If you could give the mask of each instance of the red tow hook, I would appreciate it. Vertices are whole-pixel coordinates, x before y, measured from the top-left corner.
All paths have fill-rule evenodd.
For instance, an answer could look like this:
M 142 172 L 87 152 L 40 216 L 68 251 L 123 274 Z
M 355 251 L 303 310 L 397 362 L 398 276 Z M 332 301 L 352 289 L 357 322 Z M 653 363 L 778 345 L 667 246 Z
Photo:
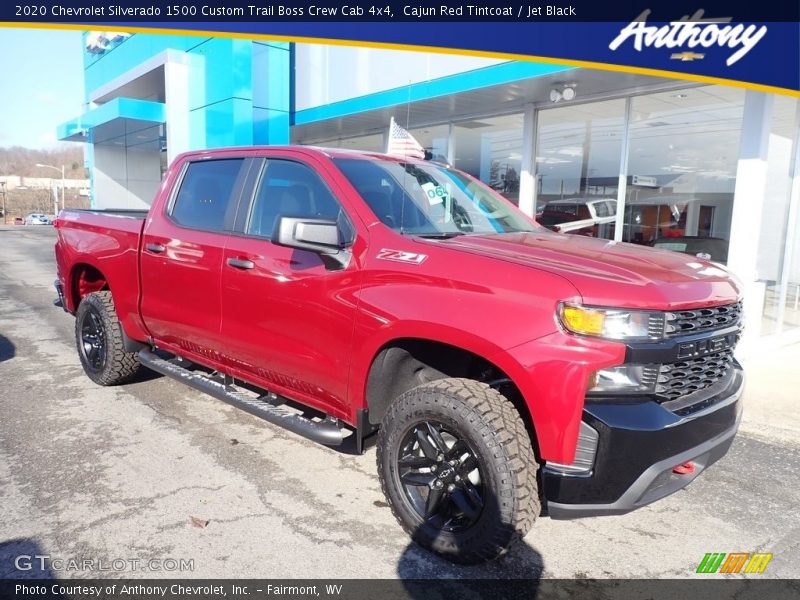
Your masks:
M 681 475 L 692 474 L 695 470 L 695 464 L 691 461 L 678 465 L 673 468 L 673 473 Z

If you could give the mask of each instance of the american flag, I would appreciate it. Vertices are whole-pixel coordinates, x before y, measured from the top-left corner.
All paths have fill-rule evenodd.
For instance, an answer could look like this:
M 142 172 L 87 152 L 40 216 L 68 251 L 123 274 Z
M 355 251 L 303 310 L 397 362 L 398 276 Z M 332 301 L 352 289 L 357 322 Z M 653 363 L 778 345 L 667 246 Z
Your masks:
M 413 136 L 408 131 L 396 124 L 393 117 L 390 123 L 389 138 L 387 148 L 387 154 L 396 156 L 423 159 L 425 158 L 425 150 Z

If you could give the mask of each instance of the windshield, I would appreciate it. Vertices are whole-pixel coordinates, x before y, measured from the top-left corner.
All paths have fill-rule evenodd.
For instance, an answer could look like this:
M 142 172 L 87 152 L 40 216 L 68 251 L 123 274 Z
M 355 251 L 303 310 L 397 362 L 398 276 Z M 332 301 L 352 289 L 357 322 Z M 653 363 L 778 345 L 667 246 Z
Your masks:
M 418 164 L 350 158 L 338 158 L 333 161 L 356 189 L 378 218 L 386 225 L 399 232 L 426 236 L 443 237 L 468 233 L 487 234 L 534 231 L 536 227 L 511 205 L 496 196 L 475 179 L 437 164 Z

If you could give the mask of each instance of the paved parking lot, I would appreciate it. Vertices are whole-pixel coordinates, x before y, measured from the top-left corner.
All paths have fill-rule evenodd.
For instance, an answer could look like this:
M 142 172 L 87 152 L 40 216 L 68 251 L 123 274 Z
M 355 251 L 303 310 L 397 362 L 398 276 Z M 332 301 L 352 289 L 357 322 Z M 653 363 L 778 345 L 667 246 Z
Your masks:
M 507 559 L 478 568 L 454 567 L 412 546 L 384 503 L 375 472 L 375 449 L 362 456 L 314 444 L 174 382 L 158 376 L 119 388 L 98 388 L 83 375 L 74 347 L 72 317 L 52 306 L 54 270 L 52 227 L 0 227 L 0 552 L 0 578 L 38 573 L 15 571 L 15 556 L 36 553 L 64 559 L 194 559 L 194 570 L 180 575 L 199 577 L 565 577 L 690 577 L 706 552 L 774 552 L 774 557 L 763 576 L 800 578 L 800 430 L 794 398 L 800 385 L 796 361 L 776 370 L 779 381 L 760 370 L 747 393 L 744 427 L 727 456 L 683 492 L 629 515 L 566 522 L 540 519 L 525 540 Z M 774 406 L 786 412 L 785 418 L 771 410 L 772 386 L 780 392 Z M 191 516 L 210 521 L 205 529 L 191 526 Z M 128 572 L 124 575 L 154 577 L 160 573 Z M 62 572 L 57 576 L 90 576 L 84 572 Z

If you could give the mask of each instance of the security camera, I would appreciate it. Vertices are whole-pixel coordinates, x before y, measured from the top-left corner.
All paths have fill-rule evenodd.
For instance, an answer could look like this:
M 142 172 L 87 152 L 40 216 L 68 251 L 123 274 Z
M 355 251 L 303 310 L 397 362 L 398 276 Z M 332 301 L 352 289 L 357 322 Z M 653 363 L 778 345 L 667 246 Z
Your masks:
M 550 99 L 554 104 L 562 99 L 562 95 L 561 92 L 556 89 L 552 89 L 550 93 Z
M 563 99 L 569 101 L 575 98 L 576 93 L 574 88 L 572 87 L 565 87 L 561 95 Z

